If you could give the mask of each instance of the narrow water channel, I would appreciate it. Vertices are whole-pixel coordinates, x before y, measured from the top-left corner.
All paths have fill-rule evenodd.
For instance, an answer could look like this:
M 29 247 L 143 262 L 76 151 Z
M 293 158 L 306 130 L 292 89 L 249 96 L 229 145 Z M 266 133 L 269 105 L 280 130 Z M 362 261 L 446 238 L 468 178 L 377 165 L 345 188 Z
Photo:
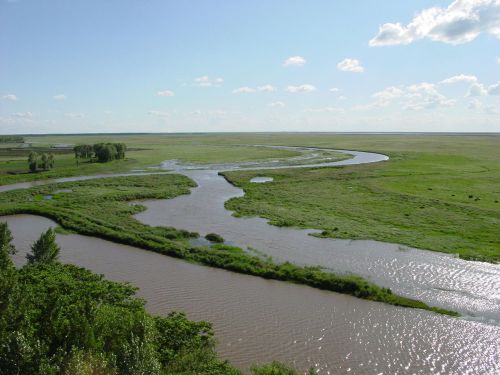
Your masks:
M 164 315 L 174 310 L 187 312 L 189 319 L 213 321 L 218 343 L 218 350 L 221 356 L 246 371 L 252 363 L 280 360 L 292 363 L 301 369 L 313 366 L 322 374 L 497 374 L 500 369 L 500 327 L 462 319 L 452 318 L 420 310 L 403 308 L 357 299 L 353 297 L 277 281 L 272 281 L 196 265 L 158 254 L 81 235 L 58 235 L 58 242 L 62 248 L 61 261 L 85 267 L 116 281 L 128 281 L 140 288 L 139 295 L 146 300 L 148 312 Z M 42 231 L 56 223 L 44 218 L 27 215 L 4 216 L 0 221 L 7 221 L 14 235 L 14 243 L 18 250 L 15 259 L 17 265 L 23 264 L 26 252 Z

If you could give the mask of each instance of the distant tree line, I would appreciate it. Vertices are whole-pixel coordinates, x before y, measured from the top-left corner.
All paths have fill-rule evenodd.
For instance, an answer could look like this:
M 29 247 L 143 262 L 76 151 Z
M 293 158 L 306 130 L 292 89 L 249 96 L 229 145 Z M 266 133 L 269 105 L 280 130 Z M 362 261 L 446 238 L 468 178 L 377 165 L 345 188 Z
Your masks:
M 125 158 L 126 144 L 122 143 L 99 143 L 92 145 L 85 144 L 81 145 L 78 145 L 73 148 L 75 155 L 76 160 L 81 159 L 95 160 L 102 163 Z
M 53 168 L 55 160 L 53 153 L 45 153 L 39 154 L 33 151 L 29 153 L 28 159 L 28 163 L 30 171 L 35 172 L 39 168 L 46 170 Z
M 24 138 L 22 136 L 12 135 L 0 135 L 0 143 L 22 143 L 24 142 Z

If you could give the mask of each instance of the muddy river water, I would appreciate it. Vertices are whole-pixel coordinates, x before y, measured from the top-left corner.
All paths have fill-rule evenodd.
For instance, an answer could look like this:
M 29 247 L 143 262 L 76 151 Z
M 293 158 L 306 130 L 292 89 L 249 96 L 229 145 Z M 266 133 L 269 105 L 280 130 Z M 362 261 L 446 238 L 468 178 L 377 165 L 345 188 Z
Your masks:
M 235 166 L 214 166 L 204 169 L 195 169 L 169 162 L 165 167 L 187 175 L 199 184 L 189 195 L 168 200 L 145 202 L 148 210 L 136 216 L 139 220 L 152 225 L 169 225 L 202 233 L 217 232 L 231 242 L 244 246 L 251 246 L 271 255 L 277 260 L 291 260 L 304 264 L 321 264 L 337 271 L 360 274 L 399 293 L 420 299 L 433 304 L 461 311 L 467 317 L 458 319 L 418 310 L 401 308 L 301 286 L 268 280 L 190 264 L 183 261 L 123 245 L 78 235 L 58 235 L 58 241 L 62 248 L 61 261 L 82 265 L 113 280 L 128 281 L 140 288 L 139 295 L 146 300 L 148 310 L 156 314 L 165 314 L 173 310 L 184 310 L 191 319 L 205 319 L 214 323 L 220 355 L 244 370 L 252 364 L 276 359 L 292 363 L 301 369 L 313 366 L 322 374 L 414 374 L 495 374 L 500 372 L 500 266 L 485 263 L 464 261 L 437 253 L 413 249 L 401 249 L 398 245 L 369 241 L 343 241 L 316 238 L 308 235 L 309 231 L 272 227 L 260 218 L 235 218 L 222 206 L 226 200 L 244 193 L 227 183 L 216 171 Z M 29 246 L 41 232 L 54 223 L 47 219 L 27 214 L 0 218 L 9 222 L 19 252 L 15 261 L 20 265 Z M 383 155 L 353 152 L 355 158 L 336 163 L 341 164 L 384 160 Z

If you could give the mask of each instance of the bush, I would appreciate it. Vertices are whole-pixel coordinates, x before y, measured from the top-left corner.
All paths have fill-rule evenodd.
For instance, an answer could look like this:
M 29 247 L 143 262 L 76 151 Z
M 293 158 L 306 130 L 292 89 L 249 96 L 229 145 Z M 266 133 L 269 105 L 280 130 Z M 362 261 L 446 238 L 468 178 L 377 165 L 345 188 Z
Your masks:
M 225 241 L 223 237 L 215 233 L 210 233 L 206 235 L 205 238 L 209 241 L 217 243 L 224 243 Z

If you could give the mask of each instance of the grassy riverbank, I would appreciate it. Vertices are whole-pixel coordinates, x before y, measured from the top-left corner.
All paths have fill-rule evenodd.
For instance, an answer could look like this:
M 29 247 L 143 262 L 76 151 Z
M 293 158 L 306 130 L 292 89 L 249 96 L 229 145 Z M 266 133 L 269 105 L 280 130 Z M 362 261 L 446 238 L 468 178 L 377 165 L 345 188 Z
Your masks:
M 390 290 L 376 286 L 359 277 L 353 276 L 339 276 L 328 273 L 314 267 L 301 267 L 288 263 L 278 265 L 260 257 L 252 256 L 238 249 L 221 246 L 207 247 L 192 247 L 187 240 L 195 234 L 170 228 L 147 226 L 133 219 L 131 215 L 141 211 L 143 207 L 129 202 L 141 199 L 171 198 L 178 195 L 187 193 L 194 183 L 185 176 L 177 175 L 152 175 L 136 177 L 120 177 L 47 185 L 24 190 L 11 191 L 1 194 L 0 215 L 23 213 L 41 215 L 52 219 L 68 230 L 146 249 L 205 265 L 266 278 L 287 281 L 352 295 L 360 298 L 387 303 L 399 306 L 419 308 L 451 315 L 457 315 L 447 310 L 431 307 L 421 302 L 392 294 Z M 70 192 L 56 192 L 61 189 L 70 189 Z
M 370 150 L 390 155 L 390 160 L 382 163 L 336 168 L 293 169 L 258 172 L 254 171 L 227 172 L 223 174 L 230 182 L 245 189 L 246 193 L 244 197 L 232 199 L 225 205 L 229 209 L 235 211 L 236 215 L 266 217 L 274 225 L 321 229 L 325 237 L 353 239 L 373 239 L 437 251 L 456 254 L 465 259 L 500 262 L 500 237 L 498 233 L 500 216 L 500 136 L 395 136 L 385 135 L 363 136 L 310 136 L 298 137 L 288 136 L 283 143 L 299 142 L 306 145 L 314 144 L 318 146 Z M 258 175 L 273 177 L 274 182 L 263 184 L 253 184 L 248 181 Z

